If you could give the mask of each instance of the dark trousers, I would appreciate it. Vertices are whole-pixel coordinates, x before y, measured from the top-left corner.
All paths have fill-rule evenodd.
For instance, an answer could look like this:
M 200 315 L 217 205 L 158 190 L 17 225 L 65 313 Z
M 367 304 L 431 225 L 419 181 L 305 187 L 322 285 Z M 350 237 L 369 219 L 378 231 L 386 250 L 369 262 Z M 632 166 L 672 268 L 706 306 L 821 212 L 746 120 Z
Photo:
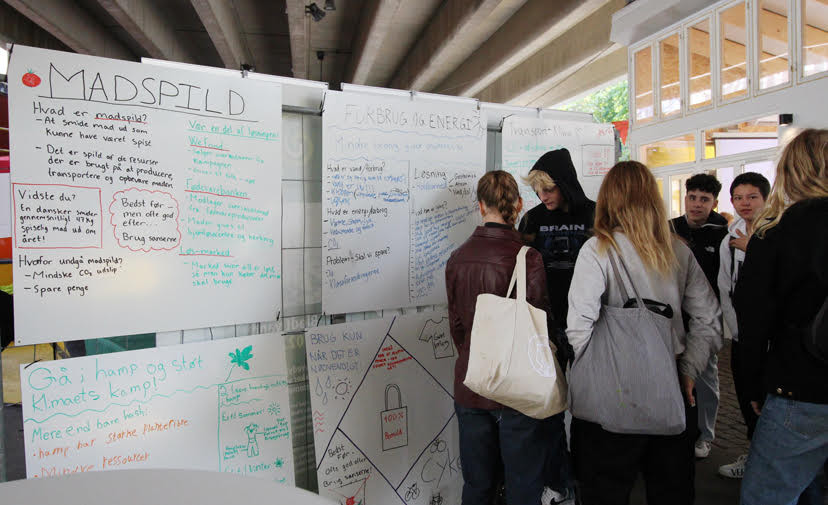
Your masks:
M 694 446 L 698 427 L 698 409 L 685 404 L 686 428 L 682 434 L 670 436 L 617 434 L 606 431 L 598 424 L 574 418 L 571 427 L 571 442 L 578 496 L 582 505 L 628 505 L 631 492 L 639 472 L 644 476 L 648 505 L 689 505 L 694 502 L 695 494 L 694 482 L 695 472 Z
M 502 463 L 507 505 L 539 505 L 544 483 L 544 469 L 549 444 L 548 425 L 545 421 L 531 418 L 509 408 L 490 410 L 468 408 L 455 404 L 459 425 L 461 466 L 464 480 L 462 499 L 463 505 L 486 505 L 492 503 L 496 493 Z
M 568 489 L 574 488 L 574 479 L 571 459 L 567 444 L 564 413 L 563 412 L 544 420 L 548 425 L 549 444 L 547 457 L 545 485 L 558 492 L 563 493 Z
M 740 349 L 739 341 L 733 340 L 731 347 L 731 367 L 734 385 L 738 404 L 747 428 L 747 439 L 752 439 L 757 423 L 758 417 L 753 410 L 750 404 L 750 399 L 748 396 L 748 390 L 746 387 L 744 374 L 741 366 Z

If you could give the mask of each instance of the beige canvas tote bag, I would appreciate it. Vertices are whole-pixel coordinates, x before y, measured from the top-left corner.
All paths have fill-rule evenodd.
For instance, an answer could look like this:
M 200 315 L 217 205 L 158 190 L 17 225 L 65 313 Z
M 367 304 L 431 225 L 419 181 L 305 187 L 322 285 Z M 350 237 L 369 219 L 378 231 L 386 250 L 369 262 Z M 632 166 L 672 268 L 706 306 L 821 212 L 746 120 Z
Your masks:
M 506 297 L 489 294 L 480 294 L 477 298 L 471 336 L 469 362 L 464 384 L 475 393 L 512 408 L 532 418 L 543 419 L 559 413 L 566 409 L 567 390 L 566 379 L 555 357 L 555 347 L 549 340 L 545 311 L 532 306 L 526 301 L 526 254 L 529 248 L 525 246 L 518 253 L 516 264 Z M 516 299 L 509 298 L 516 285 L 517 289 Z

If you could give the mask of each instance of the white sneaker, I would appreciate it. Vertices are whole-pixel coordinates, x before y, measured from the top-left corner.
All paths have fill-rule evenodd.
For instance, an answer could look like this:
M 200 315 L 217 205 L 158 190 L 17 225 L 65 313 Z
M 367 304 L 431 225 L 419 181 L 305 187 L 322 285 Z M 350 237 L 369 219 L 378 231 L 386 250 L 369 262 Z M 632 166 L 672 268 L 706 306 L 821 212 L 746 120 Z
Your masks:
M 737 479 L 743 478 L 745 470 L 747 455 L 741 455 L 732 463 L 720 466 L 718 470 L 719 474 L 725 477 Z
M 708 457 L 711 450 L 711 446 L 710 442 L 704 440 L 698 439 L 695 445 L 695 457 L 700 459 Z
M 572 490 L 568 489 L 562 494 L 550 488 L 545 486 L 543 492 L 541 499 L 541 505 L 574 504 L 574 495 Z

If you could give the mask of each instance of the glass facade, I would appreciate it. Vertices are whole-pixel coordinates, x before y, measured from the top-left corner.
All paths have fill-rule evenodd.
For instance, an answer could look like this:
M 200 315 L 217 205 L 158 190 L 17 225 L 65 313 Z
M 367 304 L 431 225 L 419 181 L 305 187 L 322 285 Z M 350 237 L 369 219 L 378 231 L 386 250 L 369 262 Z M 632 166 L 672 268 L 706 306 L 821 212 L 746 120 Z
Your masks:
M 635 53 L 633 58 L 634 62 L 634 88 L 635 96 L 634 100 L 635 118 L 635 123 L 643 123 L 652 120 L 654 116 L 653 72 L 652 57 L 652 48 L 648 46 Z
M 747 61 L 747 47 L 748 35 L 746 17 L 746 4 L 741 2 L 719 12 L 719 57 L 720 79 L 720 95 L 723 101 L 746 96 L 748 92 Z

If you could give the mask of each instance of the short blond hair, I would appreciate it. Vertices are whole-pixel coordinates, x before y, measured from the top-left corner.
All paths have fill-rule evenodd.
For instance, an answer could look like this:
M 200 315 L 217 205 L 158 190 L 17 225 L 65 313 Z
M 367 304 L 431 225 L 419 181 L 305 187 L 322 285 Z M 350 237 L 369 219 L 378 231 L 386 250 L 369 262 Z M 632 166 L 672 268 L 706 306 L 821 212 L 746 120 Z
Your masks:
M 543 170 L 531 170 L 527 176 L 522 177 L 523 182 L 532 187 L 535 192 L 538 193 L 542 190 L 551 191 L 556 185 L 553 179 Z

